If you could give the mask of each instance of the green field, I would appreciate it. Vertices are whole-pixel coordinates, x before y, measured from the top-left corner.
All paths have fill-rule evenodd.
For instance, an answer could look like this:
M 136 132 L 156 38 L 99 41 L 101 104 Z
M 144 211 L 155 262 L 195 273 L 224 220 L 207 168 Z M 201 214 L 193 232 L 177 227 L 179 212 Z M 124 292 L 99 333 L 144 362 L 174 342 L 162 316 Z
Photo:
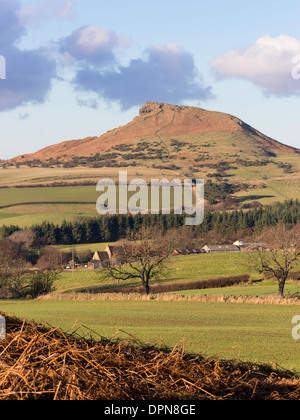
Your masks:
M 19 317 L 58 327 L 70 333 L 81 326 L 80 333 L 87 336 L 91 334 L 96 338 L 100 335 L 110 339 L 114 337 L 124 339 L 135 337 L 137 341 L 159 345 L 164 344 L 170 347 L 184 344 L 186 352 L 227 359 L 237 359 L 259 363 L 271 364 L 300 373 L 300 343 L 292 338 L 292 318 L 300 313 L 300 306 L 267 304 L 172 301 L 170 295 L 170 301 L 160 301 L 156 300 L 144 301 L 59 300 L 47 301 L 32 300 L 26 301 L 0 301 L 0 311 L 13 314 Z M 171 261 L 170 274 L 163 282 L 185 282 L 245 273 L 249 270 L 244 263 L 243 254 L 217 254 L 215 255 L 198 255 L 182 257 L 174 257 Z M 74 279 L 72 273 L 61 273 L 55 284 L 57 293 L 76 292 L 90 289 L 109 288 L 131 285 L 139 286 L 138 282 L 133 283 L 101 282 L 97 271 L 75 271 Z M 263 296 L 277 294 L 277 283 L 269 280 L 251 284 L 219 289 L 209 289 L 178 292 L 179 295 L 187 296 L 201 294 L 212 296 L 218 295 Z M 286 286 L 286 296 L 300 291 L 300 283 L 289 281 Z M 105 244 L 94 244 L 91 249 L 103 249 Z M 251 273 L 254 279 L 256 273 Z
M 108 178 L 118 182 L 119 170 L 126 170 L 128 173 L 128 178 L 132 179 L 138 176 L 146 179 L 155 178 L 159 178 L 163 175 L 164 176 L 174 178 L 174 171 L 168 170 L 164 170 L 162 171 L 158 169 L 145 167 L 145 165 L 140 166 L 121 168 L 88 168 L 84 167 L 66 168 L 60 168 L 56 167 L 48 168 L 33 168 L 25 167 L 15 168 L 15 167 L 4 169 L 0 167 L 0 187 L 13 187 L 20 186 L 24 187 L 29 186 L 37 186 L 41 184 L 45 184 L 50 185 L 56 182 L 63 182 L 71 184 L 75 182 L 81 182 L 90 181 L 96 183 L 101 179 Z
M 21 301 L 0 301 L 0 311 L 8 314 L 61 328 L 69 334 L 81 327 L 77 332 L 86 337 L 92 336 L 97 339 L 100 335 L 107 338 L 134 339 L 138 343 L 164 345 L 171 347 L 184 345 L 185 352 L 223 359 L 233 359 L 271 365 L 274 367 L 288 369 L 300 375 L 300 342 L 292 338 L 292 318 L 300 313 L 300 306 L 245 303 L 141 300 L 124 301 L 78 300 L 29 300 Z M 249 272 L 242 254 L 231 254 L 199 255 L 172 258 L 170 264 L 170 274 L 163 282 L 187 282 L 223 276 L 240 274 Z M 97 271 L 75 271 L 74 279 L 72 273 L 61 273 L 55 284 L 56 292 L 61 293 L 129 285 L 139 285 L 139 283 L 101 282 Z M 224 295 L 257 296 L 277 294 L 277 284 L 273 281 L 265 281 L 257 283 L 219 289 L 196 290 L 177 293 L 184 296 L 201 294 L 212 295 Z M 289 281 L 286 287 L 286 296 L 300 291 L 299 283 Z M 106 244 L 93 244 L 91 250 L 103 249 Z M 85 249 L 87 245 L 81 245 L 80 250 Z M 253 278 L 256 274 L 250 272 Z
M 281 179 L 283 178 L 273 179 L 269 179 L 267 182 L 263 180 L 259 188 L 256 187 L 250 190 L 249 189 L 246 195 L 245 192 L 241 192 L 237 193 L 237 197 L 241 197 L 244 202 L 259 201 L 264 205 L 268 205 L 278 201 L 283 201 L 289 199 L 300 199 L 300 177 L 290 177 L 292 178 Z
M 99 195 L 96 191 L 96 183 L 94 187 L 90 186 L 84 187 L 80 186 L 74 187 L 26 188 L 12 188 L 0 190 L 0 225 L 17 225 L 21 227 L 29 227 L 36 223 L 41 223 L 45 221 L 61 224 L 64 220 L 71 221 L 79 217 L 96 217 L 98 214 L 96 210 L 96 201 Z
M 103 192 L 97 192 L 96 187 L 97 183 L 93 186 L 80 186 L 36 188 L 14 188 L 0 189 L 0 225 L 16 225 L 22 228 L 31 226 L 36 223 L 49 222 L 60 224 L 65 220 L 70 221 L 74 220 L 79 217 L 95 217 L 99 216 L 96 207 L 96 202 Z M 116 186 L 116 203 L 118 209 L 119 207 L 119 198 L 122 194 L 118 186 Z M 174 208 L 174 196 L 171 192 L 170 199 L 170 208 Z M 149 188 L 148 194 L 149 200 L 147 208 L 151 208 L 151 192 Z M 136 193 L 132 192 L 128 192 L 128 200 Z M 110 203 L 115 198 L 114 195 L 110 195 Z
M 244 274 L 250 274 L 253 279 L 259 278 L 258 274 L 250 271 L 243 254 L 239 253 L 230 253 L 228 254 L 205 254 L 175 257 L 171 259 L 168 267 L 168 271 L 166 278 L 162 279 L 161 283 L 176 283 L 196 281 L 222 277 L 233 276 Z M 109 282 L 101 283 L 97 271 L 83 270 L 74 272 L 74 279 L 72 273 L 61 273 L 55 284 L 57 292 L 68 292 L 95 289 L 131 286 L 140 286 L 139 281 L 115 282 Z M 84 245 L 79 247 L 78 250 L 89 249 L 93 251 L 99 250 L 100 251 L 105 249 L 106 244 L 95 244 L 94 246 Z M 67 247 L 61 247 L 65 250 L 71 250 Z
M 171 347 L 184 345 L 186 352 L 224 359 L 235 359 L 273 365 L 300 373 L 300 342 L 292 339 L 292 318 L 300 312 L 299 307 L 292 306 L 215 303 L 181 302 L 135 301 L 81 301 L 0 301 L 0 310 L 7 313 L 12 313 L 19 317 L 59 327 L 70 333 L 80 326 L 84 326 L 79 331 L 82 335 L 98 337 L 100 335 L 109 338 L 117 338 L 128 339 L 132 336 L 144 343 L 159 345 L 164 344 Z
M 97 182 L 101 179 L 108 178 L 118 182 L 119 170 L 127 170 L 129 179 L 138 178 L 148 179 L 155 178 L 159 179 L 163 177 L 173 179 L 176 174 L 168 170 L 163 171 L 153 168 L 147 168 L 141 167 L 112 169 L 108 168 L 99 169 L 87 168 L 28 168 L 28 167 L 0 169 L 0 215 L 0 225 L 16 225 L 22 228 L 31 226 L 36 223 L 41 223 L 45 221 L 60 224 L 65 220 L 72 221 L 79 217 L 97 217 L 96 202 L 100 194 L 96 189 Z M 73 183 L 91 182 L 92 186 L 74 186 Z M 53 184 L 62 182 L 68 185 L 63 187 L 58 186 L 54 187 Z M 47 187 L 38 187 L 43 185 Z
M 16 204 L 31 203 L 29 204 L 40 203 L 60 203 L 76 202 L 80 203 L 85 202 L 92 203 L 96 203 L 98 195 L 96 191 L 96 184 L 95 187 L 68 187 L 46 188 L 18 188 L 2 189 L 0 196 L 0 207 L 9 206 Z
M 153 167 L 153 162 L 137 162 L 135 167 L 105 168 L 98 169 L 85 167 L 65 168 L 59 167 L 47 168 L 11 167 L 6 169 L 0 168 L 0 222 L 0 226 L 4 224 L 8 225 L 12 224 L 24 227 L 45 221 L 61 224 L 63 220 L 72 221 L 79 217 L 90 217 L 97 216 L 95 205 L 100 193 L 96 191 L 96 183 L 101 179 L 108 178 L 118 182 L 119 176 L 119 171 L 127 171 L 129 180 L 135 178 L 148 180 L 165 178 L 169 179 L 189 177 L 207 180 L 216 170 L 205 166 L 206 162 L 226 161 L 237 168 L 227 170 L 228 181 L 234 183 L 246 183 L 250 186 L 248 190 L 238 192 L 237 196 L 241 198 L 243 203 L 248 203 L 252 201 L 259 201 L 263 204 L 267 204 L 288 199 L 300 199 L 300 160 L 298 155 L 288 155 L 284 154 L 273 157 L 266 166 L 238 166 L 233 162 L 237 157 L 236 150 L 247 147 L 239 138 L 219 138 L 217 133 L 211 133 L 199 142 L 199 138 L 191 136 L 179 140 L 186 144 L 182 149 L 182 156 L 166 161 L 155 161 L 154 163 L 167 166 L 171 163 L 181 170 L 159 169 Z M 250 142 L 247 146 L 248 156 L 250 160 L 260 160 L 263 158 L 256 154 Z M 286 173 L 277 165 L 280 163 L 293 165 L 293 172 Z M 166 137 L 164 141 L 172 157 L 175 148 L 171 146 L 172 139 Z M 199 165 L 195 161 L 195 151 L 204 158 L 203 166 Z M 82 186 L 73 184 L 90 182 L 91 186 Z M 66 186 L 56 186 L 63 182 Z
M 44 221 L 60 225 L 65 220 L 70 222 L 82 217 L 97 217 L 96 207 L 95 204 L 86 205 L 84 204 L 32 204 L 30 205 L 24 205 L 16 206 L 4 209 L 0 209 L 0 225 L 15 225 L 21 228 L 30 227 L 35 224 L 42 224 Z

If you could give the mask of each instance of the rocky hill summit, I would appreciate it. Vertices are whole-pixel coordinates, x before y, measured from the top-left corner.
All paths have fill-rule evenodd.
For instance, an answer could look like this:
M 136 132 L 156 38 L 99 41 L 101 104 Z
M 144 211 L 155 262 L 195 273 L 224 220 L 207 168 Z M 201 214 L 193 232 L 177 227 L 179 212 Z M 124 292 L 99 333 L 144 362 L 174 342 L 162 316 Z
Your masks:
M 83 139 L 66 141 L 50 146 L 31 154 L 15 157 L 12 161 L 32 160 L 36 159 L 42 161 L 59 158 L 63 160 L 67 160 L 75 156 L 84 156 L 99 153 L 106 153 L 121 145 L 131 146 L 141 140 L 145 140 L 150 142 L 168 140 L 185 140 L 188 144 L 191 137 L 193 144 L 210 144 L 212 137 L 226 148 L 226 141 L 229 150 L 233 141 L 238 140 L 240 150 L 243 151 L 243 145 L 251 145 L 251 150 L 257 148 L 272 153 L 280 153 L 299 154 L 300 150 L 281 143 L 263 134 L 236 117 L 225 113 L 210 111 L 201 108 L 186 106 L 180 106 L 163 103 L 148 102 L 139 110 L 139 115 L 126 125 L 115 129 L 97 137 L 88 137 Z

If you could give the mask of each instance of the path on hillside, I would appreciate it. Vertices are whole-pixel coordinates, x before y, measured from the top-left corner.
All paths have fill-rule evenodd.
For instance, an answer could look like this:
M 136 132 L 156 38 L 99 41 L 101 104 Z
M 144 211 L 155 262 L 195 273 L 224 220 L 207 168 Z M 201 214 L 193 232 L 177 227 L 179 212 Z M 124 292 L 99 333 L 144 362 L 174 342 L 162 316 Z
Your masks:
M 174 122 L 176 113 L 174 110 L 171 123 L 164 127 L 160 129 L 155 132 L 154 133 L 154 134 L 159 140 L 161 144 L 164 148 L 166 151 L 168 155 L 168 159 L 170 159 L 170 152 L 168 147 L 166 143 L 159 134 L 159 132 L 160 132 L 167 128 L 172 126 Z

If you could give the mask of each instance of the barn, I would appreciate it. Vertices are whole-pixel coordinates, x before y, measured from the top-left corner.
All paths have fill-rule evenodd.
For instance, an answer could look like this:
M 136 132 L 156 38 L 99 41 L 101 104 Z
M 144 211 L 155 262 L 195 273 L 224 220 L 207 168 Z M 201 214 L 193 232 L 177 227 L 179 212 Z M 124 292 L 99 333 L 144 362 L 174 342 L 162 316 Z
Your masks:
M 207 253 L 225 253 L 240 252 L 240 248 L 235 245 L 207 245 L 203 247 L 203 250 Z

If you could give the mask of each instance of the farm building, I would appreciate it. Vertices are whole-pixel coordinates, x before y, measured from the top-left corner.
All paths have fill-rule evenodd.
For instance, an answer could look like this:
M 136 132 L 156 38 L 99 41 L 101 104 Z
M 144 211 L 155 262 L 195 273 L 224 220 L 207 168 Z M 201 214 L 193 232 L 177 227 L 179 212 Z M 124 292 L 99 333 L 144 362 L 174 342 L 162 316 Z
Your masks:
M 124 246 L 112 246 L 108 244 L 105 251 L 108 255 L 109 259 L 110 260 L 112 264 L 121 264 L 125 262 L 126 260 L 126 250 Z
M 237 240 L 239 241 L 237 241 L 232 245 L 234 245 L 241 249 L 241 248 L 245 245 L 243 241 Z
M 109 254 L 106 252 L 96 251 L 91 262 L 87 266 L 91 269 L 98 269 L 104 267 L 108 265 L 110 261 Z
M 190 255 L 201 254 L 205 253 L 205 251 L 201 249 L 177 249 L 172 253 L 175 255 Z
M 100 261 L 94 260 L 90 261 L 88 264 L 88 268 L 92 270 L 95 270 L 103 267 Z
M 236 252 L 240 252 L 240 248 L 235 245 L 207 245 L 202 249 L 207 253 L 219 253 Z
M 98 269 L 106 266 L 110 264 L 115 265 L 123 264 L 127 262 L 129 257 L 133 259 L 135 255 L 140 255 L 138 254 L 144 250 L 140 247 L 136 247 L 125 245 L 116 246 L 112 246 L 108 244 L 104 252 L 100 251 L 95 252 L 92 260 L 88 265 L 90 269 Z
M 141 246 L 133 245 L 135 246 L 129 245 L 124 245 L 124 248 L 126 255 L 132 256 L 136 255 L 140 255 L 144 253 L 144 248 Z
M 264 249 L 267 250 L 268 250 L 271 248 L 266 245 L 268 244 L 256 243 L 245 243 L 241 249 L 242 253 L 243 252 L 260 251 Z
M 245 243 L 239 240 L 234 243 L 235 247 L 236 245 L 240 250 L 242 252 L 247 252 L 264 250 L 268 250 L 271 248 L 265 243 Z

